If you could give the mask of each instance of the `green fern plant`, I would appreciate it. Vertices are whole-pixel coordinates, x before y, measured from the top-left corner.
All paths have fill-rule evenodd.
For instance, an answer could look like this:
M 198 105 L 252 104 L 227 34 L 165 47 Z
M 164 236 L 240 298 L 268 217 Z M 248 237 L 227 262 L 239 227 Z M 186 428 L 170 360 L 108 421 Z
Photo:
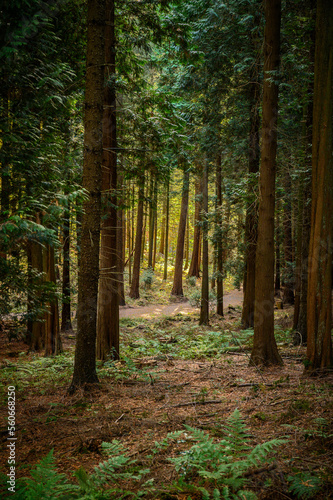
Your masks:
M 292 476 L 287 477 L 289 483 L 289 491 L 297 496 L 297 498 L 304 500 L 313 498 L 319 491 L 322 485 L 321 479 L 308 473 L 304 472 L 305 473 L 299 473 Z
M 188 434 L 187 438 L 197 442 L 189 450 L 174 458 L 169 458 L 179 475 L 178 488 L 186 491 L 190 481 L 195 489 L 201 493 L 203 499 L 213 498 L 234 499 L 256 499 L 255 493 L 243 489 L 246 485 L 245 473 L 251 469 L 268 460 L 268 454 L 276 447 L 286 442 L 286 439 L 275 439 L 251 448 L 249 441 L 250 437 L 238 411 L 236 410 L 229 418 L 225 427 L 225 437 L 219 442 L 215 442 L 209 435 L 202 431 L 185 425 Z M 209 485 L 214 485 L 218 486 L 211 495 L 208 489 Z M 193 484 L 193 480 L 197 480 L 198 484 Z

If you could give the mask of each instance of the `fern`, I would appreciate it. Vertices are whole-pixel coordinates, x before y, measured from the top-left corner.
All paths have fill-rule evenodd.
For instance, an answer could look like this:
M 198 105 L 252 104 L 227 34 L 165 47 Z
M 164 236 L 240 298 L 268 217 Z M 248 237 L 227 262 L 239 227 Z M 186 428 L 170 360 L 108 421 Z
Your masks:
M 228 498 L 251 499 L 256 498 L 254 493 L 243 490 L 247 480 L 244 475 L 248 470 L 256 467 L 267 460 L 268 454 L 276 447 L 284 443 L 285 439 L 275 439 L 259 445 L 252 449 L 248 443 L 250 437 L 237 409 L 229 418 L 225 427 L 225 438 L 216 443 L 209 435 L 200 430 L 185 426 L 190 438 L 197 442 L 188 451 L 177 457 L 168 459 L 174 464 L 176 470 L 180 475 L 179 486 L 186 489 L 186 485 L 193 476 L 198 476 L 204 484 L 210 483 L 221 486 L 223 488 L 214 490 L 213 498 Z M 204 498 L 211 498 L 206 488 L 204 494 L 201 486 L 198 486 Z
M 34 500 L 38 499 L 41 500 L 51 500 L 61 498 L 63 500 L 76 497 L 76 493 L 78 493 L 79 487 L 68 482 L 65 474 L 57 472 L 52 449 L 48 455 L 42 459 L 40 461 L 30 473 L 32 478 L 24 478 L 20 481 L 17 481 L 17 490 L 15 494 L 15 499 Z
M 289 491 L 297 496 L 297 498 L 304 499 L 304 500 L 309 499 L 313 497 L 317 494 L 321 487 L 321 480 L 319 477 L 313 476 L 308 473 L 299 473 L 293 476 L 288 476 L 288 481 L 290 484 Z

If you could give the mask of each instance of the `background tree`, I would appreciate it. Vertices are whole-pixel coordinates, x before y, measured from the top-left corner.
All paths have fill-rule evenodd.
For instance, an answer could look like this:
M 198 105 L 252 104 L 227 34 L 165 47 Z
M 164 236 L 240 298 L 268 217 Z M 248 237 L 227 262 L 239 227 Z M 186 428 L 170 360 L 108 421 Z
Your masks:
M 255 300 L 254 331 L 253 347 L 251 357 L 251 364 L 281 364 L 282 360 L 278 352 L 274 335 L 274 219 L 275 197 L 275 168 L 277 141 L 278 89 L 277 83 L 271 79 L 277 77 L 276 73 L 279 67 L 281 4 L 280 0 L 265 1 L 265 16 L 266 20 L 264 46 L 264 76 L 262 126 L 261 162 L 260 171 L 260 187 L 258 233 L 258 237 L 256 253 Z
M 332 303 L 331 299 L 332 277 L 332 248 L 333 184 L 332 135 L 333 95 L 332 79 L 333 71 L 333 4 L 327 0 L 317 0 L 316 25 L 316 35 L 314 79 L 313 130 L 312 153 L 312 199 L 310 245 L 309 250 L 309 263 L 307 313 L 307 357 L 309 361 L 308 370 L 314 373 L 319 370 L 331 367 L 333 363 L 331 331 L 332 323 Z

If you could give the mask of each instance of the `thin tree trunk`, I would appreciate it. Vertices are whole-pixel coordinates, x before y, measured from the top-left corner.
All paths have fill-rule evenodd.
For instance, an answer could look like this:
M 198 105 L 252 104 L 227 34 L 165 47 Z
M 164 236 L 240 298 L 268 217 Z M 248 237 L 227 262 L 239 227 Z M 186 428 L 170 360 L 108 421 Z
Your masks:
M 166 201 L 166 209 L 165 230 L 165 241 L 164 262 L 164 271 L 163 278 L 166 282 L 167 279 L 168 265 L 168 260 L 169 238 L 169 201 L 170 203 L 169 196 L 170 183 L 169 176 L 167 180 Z
M 150 177 L 149 200 L 149 218 L 148 223 L 149 227 L 148 234 L 149 232 L 148 243 L 148 268 L 153 268 L 153 253 L 154 231 L 154 217 L 155 213 L 154 200 L 154 175 L 151 170 Z
M 193 248 L 190 266 L 188 274 L 189 277 L 193 276 L 199 278 L 200 276 L 200 239 L 201 229 L 200 225 L 201 223 L 202 197 L 202 181 L 197 180 L 195 184 L 195 206 L 194 229 Z
M 29 326 L 31 328 L 30 335 L 30 349 L 34 351 L 41 351 L 45 346 L 45 324 L 43 320 L 43 314 L 38 317 L 39 318 L 34 318 L 31 322 Z M 38 283 L 42 286 L 43 277 L 42 279 L 43 267 L 43 256 L 42 247 L 38 242 L 31 241 L 30 245 L 31 249 L 31 268 L 34 273 L 38 273 Z M 40 306 L 43 305 L 37 302 L 38 307 L 42 307 Z
M 187 217 L 186 225 L 185 244 L 185 259 L 184 270 L 186 270 L 188 268 L 189 264 L 189 217 Z
M 281 14 L 281 0 L 271 0 L 265 2 L 265 19 L 266 17 L 264 48 L 264 75 L 262 125 L 262 139 L 260 181 L 260 193 L 257 248 L 256 260 L 254 331 L 253 346 L 250 363 L 268 365 L 282 364 L 282 360 L 278 352 L 274 334 L 274 219 L 275 197 L 275 169 L 277 142 L 278 86 L 271 81 L 271 72 L 279 69 L 280 30 Z
M 154 197 L 154 238 L 153 255 L 153 259 L 152 266 L 154 270 L 155 268 L 156 261 L 157 245 L 157 231 L 158 215 L 157 211 L 158 195 L 158 186 L 157 179 L 155 180 Z
M 182 276 L 183 260 L 184 248 L 184 244 L 186 225 L 187 213 L 188 209 L 189 187 L 189 170 L 184 170 L 183 185 L 181 208 L 180 218 L 179 222 L 176 255 L 174 275 L 173 286 L 171 293 L 173 295 L 179 296 L 183 296 Z
M 89 195 L 85 201 L 82 222 L 81 253 L 78 286 L 78 320 L 73 379 L 69 390 L 72 394 L 78 387 L 90 383 L 98 383 L 96 368 L 96 336 L 97 304 L 99 269 L 99 252 L 101 205 L 101 184 L 102 140 L 103 100 L 104 74 L 104 40 L 105 0 L 88 0 L 87 29 L 86 89 L 85 95 L 83 182 L 83 187 Z
M 294 304 L 294 293 L 293 289 L 294 285 L 293 260 L 292 244 L 292 219 L 291 190 L 291 180 L 289 172 L 286 172 L 284 182 L 285 180 L 285 201 L 283 214 L 284 216 L 283 224 L 284 234 L 284 251 L 285 261 L 284 278 L 283 301 L 286 304 Z
M 139 187 L 137 217 L 136 235 L 135 242 L 135 249 L 134 256 L 133 269 L 132 282 L 130 291 L 129 296 L 134 299 L 138 299 L 140 296 L 139 290 L 140 278 L 140 271 L 141 253 L 143 233 L 143 223 L 144 201 L 144 176 L 143 174 Z
M 307 358 L 309 363 L 307 369 L 311 374 L 333 366 L 331 329 L 332 325 L 332 261 L 333 227 L 332 223 L 333 213 L 333 172 L 332 139 L 333 89 L 333 3 L 329 0 L 317 0 L 316 38 L 315 51 L 314 84 L 313 117 L 312 166 L 312 193 L 311 226 L 309 252 L 308 296 L 307 301 Z
M 255 264 L 256 256 L 257 234 L 258 214 L 257 193 L 258 189 L 257 174 L 259 170 L 260 155 L 259 138 L 259 127 L 260 123 L 259 110 L 259 104 L 260 92 L 258 78 L 258 69 L 255 69 L 254 80 L 250 87 L 250 121 L 249 152 L 248 169 L 249 173 L 248 190 L 249 201 L 246 210 L 245 233 L 245 245 L 246 249 L 245 260 L 244 287 L 244 296 L 241 323 L 244 329 L 254 327 L 255 292 Z
M 125 300 L 124 281 L 124 255 L 126 239 L 126 227 L 124 217 L 124 212 L 123 208 L 124 202 L 123 196 L 124 198 L 123 176 L 119 174 L 118 178 L 119 182 L 118 192 L 120 193 L 120 198 L 118 204 L 117 217 L 118 215 L 117 249 L 118 271 L 118 283 L 119 305 L 125 306 L 126 302 Z
M 163 202 L 163 211 L 161 223 L 161 236 L 160 240 L 159 253 L 163 255 L 164 255 L 165 245 L 165 230 L 166 220 L 167 202 L 167 198 L 165 195 Z
M 217 307 L 216 311 L 218 315 L 222 316 L 224 315 L 223 310 L 223 239 L 222 216 L 222 179 L 221 158 L 220 154 L 217 159 L 216 168 L 216 183 L 217 205 L 217 221 L 216 219 L 217 227 L 216 231 L 217 233 L 216 243 L 217 265 L 216 279 L 217 285 L 216 287 Z
M 199 324 L 209 325 L 209 265 L 208 242 L 208 163 L 206 159 L 205 163 L 203 177 L 203 195 L 202 238 L 203 241 L 202 246 L 203 250 L 202 263 L 203 265 L 202 274 L 201 307 Z
M 65 209 L 63 219 L 63 263 L 62 286 L 62 304 L 61 327 L 61 331 L 66 331 L 72 329 L 71 318 L 71 308 L 70 285 L 70 205 L 68 201 L 68 207 Z
M 280 250 L 281 242 L 280 216 L 279 207 L 277 207 L 276 214 L 276 234 L 275 257 L 275 283 L 274 288 L 275 292 L 278 296 L 280 289 L 281 291 L 281 254 Z
M 45 317 L 45 356 L 56 355 L 62 352 L 62 346 L 59 328 L 59 312 L 57 295 L 55 295 L 47 305 L 47 311 Z M 54 247 L 47 245 L 44 251 L 44 269 L 46 280 L 53 285 L 56 285 L 55 256 Z

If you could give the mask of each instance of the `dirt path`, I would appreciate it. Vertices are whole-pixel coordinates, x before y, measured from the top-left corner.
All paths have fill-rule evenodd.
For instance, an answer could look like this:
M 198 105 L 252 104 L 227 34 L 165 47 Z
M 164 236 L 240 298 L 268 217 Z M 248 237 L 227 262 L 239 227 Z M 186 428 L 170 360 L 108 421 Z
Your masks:
M 120 307 L 120 318 L 150 318 L 155 316 L 170 315 L 179 313 L 186 314 L 191 312 L 198 311 L 198 308 L 191 306 L 189 302 L 178 302 L 176 303 L 160 304 L 138 307 L 135 308 L 127 306 Z M 243 299 L 243 291 L 234 290 L 224 296 L 224 308 L 227 309 L 229 305 L 232 306 L 241 306 Z

